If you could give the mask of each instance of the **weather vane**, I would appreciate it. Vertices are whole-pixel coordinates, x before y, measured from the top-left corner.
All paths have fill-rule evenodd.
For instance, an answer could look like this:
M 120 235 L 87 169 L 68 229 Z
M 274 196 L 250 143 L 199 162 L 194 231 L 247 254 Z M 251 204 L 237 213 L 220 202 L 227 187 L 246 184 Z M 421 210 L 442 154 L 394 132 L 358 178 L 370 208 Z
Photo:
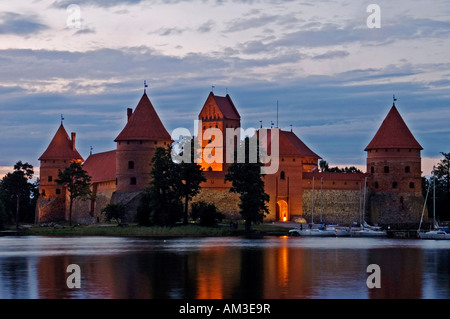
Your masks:
M 212 86 L 212 91 L 210 92 L 214 92 L 214 90 L 215 86 Z
M 394 100 L 393 106 L 395 106 L 395 101 L 396 103 L 397 99 L 395 95 L 393 95 L 393 102 Z
M 64 117 L 62 113 L 61 116 L 61 125 L 63 125 Z
M 146 80 L 144 80 L 144 93 L 146 93 L 146 90 L 148 87 Z

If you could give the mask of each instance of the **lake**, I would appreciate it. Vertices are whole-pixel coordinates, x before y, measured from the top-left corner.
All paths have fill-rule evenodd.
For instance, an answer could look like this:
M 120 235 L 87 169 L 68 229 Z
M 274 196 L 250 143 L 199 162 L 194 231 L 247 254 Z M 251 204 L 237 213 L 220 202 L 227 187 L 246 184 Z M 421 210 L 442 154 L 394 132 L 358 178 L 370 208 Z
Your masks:
M 329 238 L 269 237 L 257 239 L 239 238 L 202 238 L 156 239 L 134 238 L 84 237 L 55 238 L 51 237 L 0 237 L 0 299 L 179 299 L 385 299 L 450 299 L 450 241 L 362 238 Z M 81 288 L 69 289 L 66 280 L 73 274 L 67 272 L 67 267 L 73 264 L 79 265 Z M 369 289 L 366 282 L 371 273 L 366 268 L 373 264 L 379 265 L 381 288 Z

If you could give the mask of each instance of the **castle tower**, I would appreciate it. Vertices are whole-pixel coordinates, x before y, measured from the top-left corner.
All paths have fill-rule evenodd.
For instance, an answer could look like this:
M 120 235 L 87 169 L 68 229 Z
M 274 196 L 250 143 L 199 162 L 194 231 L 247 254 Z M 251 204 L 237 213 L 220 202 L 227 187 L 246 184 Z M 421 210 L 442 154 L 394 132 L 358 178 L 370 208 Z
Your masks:
M 270 214 L 266 219 L 271 220 L 285 222 L 295 220 L 303 216 L 303 173 L 307 172 L 311 172 L 317 168 L 320 157 L 309 148 L 296 134 L 291 131 L 287 131 L 279 130 L 279 148 L 278 152 L 279 156 L 279 168 L 277 173 L 264 176 L 265 188 L 266 193 L 270 195 L 270 201 L 268 204 Z M 270 138 L 269 141 L 268 149 L 272 149 Z M 270 131 L 266 134 L 270 136 Z
M 199 144 L 201 148 L 203 156 L 202 157 L 201 167 L 206 172 L 227 172 L 229 164 L 226 158 L 226 147 L 227 143 L 226 138 L 226 131 L 228 128 L 237 129 L 241 127 L 241 118 L 231 98 L 228 94 L 224 97 L 216 96 L 211 92 L 208 97 L 202 110 L 199 115 L 199 119 L 201 122 L 201 126 L 198 131 L 201 132 Z M 217 130 L 221 132 L 222 136 L 222 140 L 215 140 L 216 136 L 212 137 L 208 140 L 206 133 L 209 129 L 213 129 L 213 130 L 208 131 L 214 133 L 214 129 Z M 209 155 L 216 156 L 221 157 L 221 159 L 213 163 L 204 157 Z
M 37 222 L 61 221 L 65 219 L 65 204 L 66 190 L 61 186 L 56 183 L 59 171 L 63 171 L 73 162 L 83 162 L 83 158 L 78 152 L 75 146 L 76 138 L 76 133 L 71 133 L 70 139 L 62 123 L 54 137 L 46 150 L 39 159 L 40 163 L 40 182 L 39 191 L 40 195 L 37 207 Z
M 373 139 L 366 148 L 367 154 L 367 172 L 369 173 L 368 188 L 370 195 L 370 211 L 372 223 L 387 224 L 401 224 L 419 222 L 422 210 L 423 200 L 421 185 L 421 152 L 423 148 L 417 141 L 402 118 L 394 103 L 390 111 Z
M 115 140 L 117 144 L 116 159 L 116 193 L 138 193 L 148 187 L 151 180 L 150 172 L 152 168 L 151 162 L 156 150 L 158 147 L 167 148 L 171 143 L 171 137 L 165 128 L 160 119 L 146 93 L 144 93 L 134 112 L 131 108 L 127 110 L 128 121 L 125 127 Z

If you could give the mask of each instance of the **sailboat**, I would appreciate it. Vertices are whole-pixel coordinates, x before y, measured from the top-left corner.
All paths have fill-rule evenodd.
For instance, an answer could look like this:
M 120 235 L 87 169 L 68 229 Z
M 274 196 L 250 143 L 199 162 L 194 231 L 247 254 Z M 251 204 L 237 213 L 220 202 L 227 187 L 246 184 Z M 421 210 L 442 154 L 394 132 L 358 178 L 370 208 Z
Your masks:
M 427 232 L 422 232 L 420 231 L 423 220 L 424 214 L 429 193 L 431 187 L 431 183 L 428 188 L 422 213 L 421 221 L 420 222 L 418 232 L 418 237 L 422 239 L 436 239 L 434 240 L 450 239 L 450 229 L 447 227 L 441 227 L 436 220 L 435 211 L 435 178 L 433 178 L 433 222 L 434 220 L 433 227 L 435 228 Z
M 312 188 L 312 205 L 311 224 L 304 229 L 302 224 L 300 229 L 296 228 L 289 231 L 290 236 L 303 236 L 310 237 L 308 236 L 321 237 L 334 237 L 336 232 L 335 226 L 328 226 L 323 222 L 319 225 L 314 225 L 314 186 L 315 178 L 313 175 Z
M 360 223 L 360 229 L 356 230 L 351 230 L 349 234 L 353 237 L 387 237 L 387 232 L 381 229 L 381 227 L 373 226 L 369 225 L 365 220 L 365 214 L 366 196 L 367 180 L 367 176 L 365 179 L 364 192 L 363 207 L 362 216 L 362 220 Z

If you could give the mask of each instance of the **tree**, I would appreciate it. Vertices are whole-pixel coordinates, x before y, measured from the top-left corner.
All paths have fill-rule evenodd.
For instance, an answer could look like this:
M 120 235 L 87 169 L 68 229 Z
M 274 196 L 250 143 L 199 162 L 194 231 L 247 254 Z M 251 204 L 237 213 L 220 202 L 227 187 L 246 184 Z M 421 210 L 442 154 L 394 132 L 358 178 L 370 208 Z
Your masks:
M 120 203 L 116 204 L 110 204 L 105 207 L 102 211 L 105 215 L 105 217 L 107 221 L 111 221 L 113 218 L 118 224 L 120 227 L 122 223 L 125 219 L 126 215 L 126 209 L 124 205 Z
M 153 167 L 151 172 L 152 180 L 149 187 L 143 192 L 137 218 L 141 225 L 173 226 L 183 216 L 183 205 L 181 201 L 181 196 L 183 187 L 181 177 L 181 169 L 180 165 L 173 162 L 171 154 L 172 150 L 170 145 L 167 149 L 161 148 L 156 149 L 155 154 L 152 160 Z
M 58 179 L 55 180 L 57 184 L 64 186 L 69 192 L 69 225 L 72 226 L 72 209 L 74 200 L 78 198 L 88 198 L 91 194 L 90 186 L 91 178 L 86 171 L 84 171 L 81 164 L 77 162 L 72 162 L 70 166 L 63 171 L 59 171 L 58 175 Z
M 186 163 L 182 162 L 180 165 L 180 176 L 182 183 L 181 188 L 181 192 L 184 198 L 184 224 L 188 224 L 188 202 L 199 193 L 201 189 L 200 184 L 206 181 L 201 166 L 195 163 Z
M 432 173 L 435 184 L 435 200 L 436 216 L 443 220 L 450 220 L 450 153 L 446 153 L 442 152 L 443 158 L 434 168 Z M 432 212 L 432 204 L 429 204 L 429 211 Z M 433 200 L 430 195 L 429 197 L 429 202 Z M 430 179 L 430 184 L 432 181 Z
M 262 178 L 261 171 L 262 164 L 258 161 L 255 163 L 250 163 L 249 158 L 249 141 L 248 137 L 240 147 L 245 147 L 245 163 L 235 163 L 231 164 L 225 177 L 225 180 L 233 182 L 230 192 L 238 193 L 240 196 L 240 212 L 245 222 L 245 227 L 246 231 L 250 231 L 251 229 L 252 222 L 257 223 L 263 222 L 265 215 L 269 213 L 268 208 L 266 204 L 270 199 L 269 195 L 265 193 L 264 182 Z
M 8 173 L 2 180 L 1 186 L 9 204 L 11 210 L 13 206 L 13 202 L 15 202 L 15 213 L 16 229 L 18 229 L 19 225 L 21 200 L 27 200 L 28 204 L 30 200 L 30 195 L 33 189 L 32 184 L 28 182 L 33 178 L 34 171 L 33 170 L 33 165 L 19 161 L 14 166 L 14 173 Z
M 217 207 L 213 204 L 211 204 L 204 202 L 198 202 L 192 204 L 192 212 L 191 217 L 195 220 L 199 219 L 200 225 L 209 227 L 216 226 L 218 222 L 222 221 L 225 216 L 221 213 L 217 211 Z

